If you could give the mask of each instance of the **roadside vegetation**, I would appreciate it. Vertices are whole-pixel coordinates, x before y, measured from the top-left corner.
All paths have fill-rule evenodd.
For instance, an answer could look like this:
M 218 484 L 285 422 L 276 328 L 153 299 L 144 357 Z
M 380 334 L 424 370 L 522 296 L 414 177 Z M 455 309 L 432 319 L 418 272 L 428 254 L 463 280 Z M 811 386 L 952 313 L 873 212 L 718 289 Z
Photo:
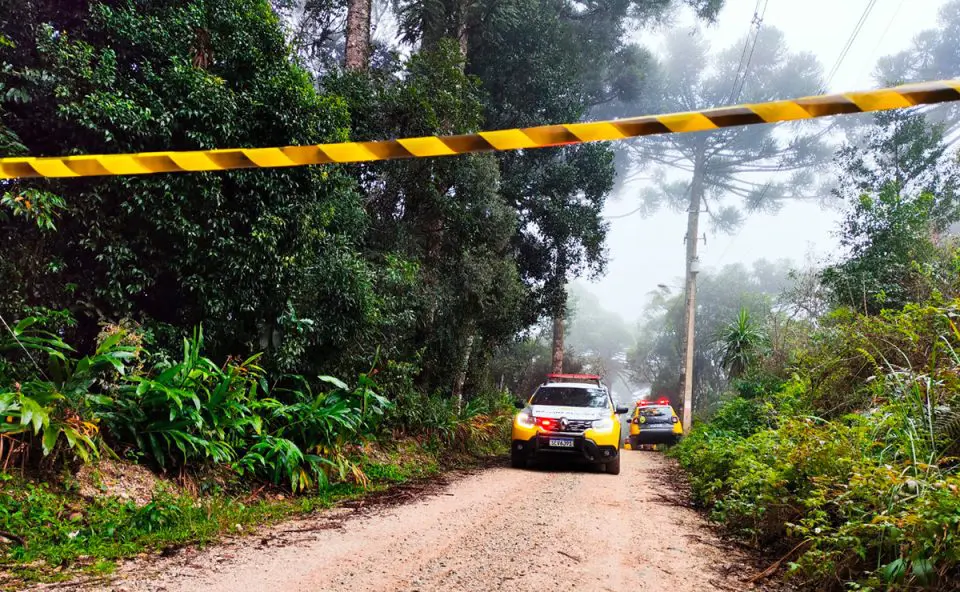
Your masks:
M 600 216 L 615 177 L 612 148 L 598 144 L 501 155 L 216 173 L 0 181 L 0 561 L 14 589 L 19 579 L 65 578 L 78 569 L 105 573 L 122 557 L 171 545 L 207 542 L 216 536 L 501 452 L 513 403 L 505 393 L 542 376 L 551 353 L 538 329 L 565 313 L 568 279 L 604 270 L 606 225 Z M 295 0 L 0 0 L 0 156 L 53 155 L 296 145 L 432 135 L 581 120 L 595 104 L 634 97 L 652 64 L 645 48 L 627 42 L 627 29 L 665 18 L 675 6 L 694 5 L 700 18 L 712 18 L 722 3 L 681 0 L 582 12 L 577 2 L 483 2 L 469 9 L 418 2 L 390 3 L 394 34 L 374 36 L 370 0 L 331 3 Z M 142 473 L 155 476 L 135 500 L 108 482 L 106 472 Z
M 334 377 L 320 376 L 315 391 L 303 376 L 269 376 L 257 362 L 260 356 L 217 364 L 203 355 L 203 334 L 199 328 L 184 343 L 177 359 L 152 353 L 149 340 L 135 327 L 105 326 L 92 354 L 81 357 L 59 337 L 55 324 L 72 322 L 66 315 L 22 319 L 0 343 L 2 354 L 0 404 L 0 524 L 9 575 L 0 584 L 14 588 L 25 579 L 59 579 L 77 572 L 109 573 L 118 558 L 189 544 L 204 543 L 297 513 L 308 512 L 348 499 L 504 452 L 508 426 L 514 409 L 510 398 L 498 393 L 475 396 L 462 407 L 442 396 L 382 395 L 408 382 L 401 369 L 386 365 L 383 388 L 363 372 L 352 386 Z M 122 474 L 139 465 L 163 476 L 150 481 L 142 499 L 131 499 L 125 491 L 107 491 L 97 468 L 102 459 Z
M 717 522 L 759 549 L 774 550 L 775 567 L 800 586 L 818 590 L 955 590 L 960 577 L 960 271 L 960 244 L 944 230 L 957 219 L 958 161 L 943 139 L 943 124 L 929 122 L 922 113 L 879 115 L 865 134 L 873 140 L 839 150 L 837 160 L 840 182 L 836 193 L 846 201 L 846 211 L 839 234 L 845 253 L 818 269 L 793 274 L 793 284 L 756 316 L 746 305 L 717 330 L 704 349 L 722 369 L 728 386 L 702 393 L 701 421 L 673 452 L 689 474 L 695 498 Z

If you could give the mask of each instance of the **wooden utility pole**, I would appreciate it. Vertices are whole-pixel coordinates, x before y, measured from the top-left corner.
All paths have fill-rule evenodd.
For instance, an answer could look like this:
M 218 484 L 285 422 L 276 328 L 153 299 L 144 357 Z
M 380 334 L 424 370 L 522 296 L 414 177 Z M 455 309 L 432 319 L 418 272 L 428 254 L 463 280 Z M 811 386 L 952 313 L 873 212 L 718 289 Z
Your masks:
M 686 241 L 686 267 L 685 290 L 686 303 L 685 322 L 685 345 L 683 391 L 683 426 L 684 434 L 688 434 L 692 427 L 695 340 L 696 292 L 696 277 L 699 270 L 698 248 L 699 238 L 699 217 L 703 193 L 703 168 L 705 156 L 702 148 L 697 154 L 694 165 L 694 174 L 691 184 Z

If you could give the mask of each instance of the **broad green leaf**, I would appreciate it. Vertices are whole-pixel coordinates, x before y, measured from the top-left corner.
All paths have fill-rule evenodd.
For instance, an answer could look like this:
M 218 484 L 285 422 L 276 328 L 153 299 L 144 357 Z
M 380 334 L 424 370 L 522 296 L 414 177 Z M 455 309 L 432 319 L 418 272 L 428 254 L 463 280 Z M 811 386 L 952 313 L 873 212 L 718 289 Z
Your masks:
M 914 559 L 911 563 L 911 572 L 914 577 L 919 583 L 924 584 L 932 583 L 936 574 L 933 563 L 928 558 L 920 558 L 918 559 Z
M 887 582 L 895 582 L 900 580 L 905 572 L 906 564 L 902 558 L 899 558 L 881 567 L 880 572 L 883 579 Z
M 48 426 L 44 431 L 42 441 L 43 454 L 46 456 L 50 454 L 53 450 L 59 437 L 60 431 L 56 426 Z
M 100 355 L 110 350 L 123 339 L 125 333 L 119 331 L 107 337 L 95 350 L 96 355 Z
M 326 375 L 322 375 L 317 378 L 321 381 L 333 385 L 342 390 L 348 390 L 349 388 L 347 384 L 343 381 L 338 378 L 331 376 Z

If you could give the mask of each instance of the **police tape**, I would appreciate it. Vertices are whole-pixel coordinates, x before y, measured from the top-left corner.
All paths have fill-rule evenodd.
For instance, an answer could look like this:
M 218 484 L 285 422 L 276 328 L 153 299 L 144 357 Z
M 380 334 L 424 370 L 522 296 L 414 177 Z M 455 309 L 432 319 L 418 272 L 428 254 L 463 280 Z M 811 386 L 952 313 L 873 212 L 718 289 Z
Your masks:
M 652 135 L 706 131 L 729 127 L 799 120 L 835 115 L 870 112 L 960 100 L 960 80 L 945 80 L 860 92 L 814 96 L 803 98 L 717 108 L 701 111 L 646 116 L 606 121 L 563 124 L 480 132 L 466 135 L 434 136 L 377 141 L 262 148 L 248 148 L 56 157 L 0 157 L 0 179 L 43 177 L 70 177 L 211 171 L 257 168 L 268 168 L 448 156 L 470 153 L 532 149 L 601 141 L 613 141 Z

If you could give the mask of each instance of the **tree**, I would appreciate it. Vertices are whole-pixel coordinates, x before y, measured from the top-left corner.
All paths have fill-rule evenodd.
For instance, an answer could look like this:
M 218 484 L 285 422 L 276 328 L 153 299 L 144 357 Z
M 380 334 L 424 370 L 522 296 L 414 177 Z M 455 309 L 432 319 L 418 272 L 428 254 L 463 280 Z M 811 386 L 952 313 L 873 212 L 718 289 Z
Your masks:
M 309 71 L 316 74 L 337 68 L 345 63 L 347 9 L 346 0 L 271 0 L 274 11 L 285 25 L 292 48 L 298 61 Z
M 525 401 L 545 379 L 546 374 L 551 372 L 552 358 L 551 334 L 553 328 L 546 322 L 534 326 L 512 340 L 498 346 L 490 363 L 489 376 L 492 381 L 491 388 L 504 389 Z M 584 358 L 568 348 L 564 355 L 563 366 L 566 372 L 575 373 L 585 372 L 587 367 Z
M 99 330 L 98 322 L 130 317 L 143 323 L 160 344 L 175 349 L 183 333 L 202 322 L 213 357 L 264 349 L 273 368 L 310 374 L 354 367 L 345 352 L 379 328 L 373 270 L 357 249 L 367 225 L 356 183 L 338 167 L 178 175 L 18 181 L 4 187 L 14 195 L 37 189 L 59 195 L 67 204 L 54 235 L 45 237 L 15 218 L 0 227 L 3 243 L 13 261 L 40 258 L 37 267 L 15 264 L 2 281 L 18 287 L 21 305 L 72 309 L 81 346 L 89 346 Z M 266 0 L 186 0 L 181 2 L 87 3 L 34 2 L 28 10 L 4 10 L 4 30 L 13 43 L 4 49 L 1 82 L 18 101 L 6 103 L 3 122 L 34 155 L 203 149 L 230 146 L 306 144 L 347 140 L 349 119 L 341 97 L 318 93 L 308 75 L 293 63 L 279 23 Z
M 938 15 L 938 28 L 923 31 L 915 36 L 913 42 L 909 48 L 895 54 L 881 58 L 876 65 L 875 77 L 880 84 L 919 82 L 946 79 L 955 79 L 960 77 L 960 0 L 949 0 L 941 6 Z M 946 135 L 955 141 L 957 125 L 960 121 L 960 111 L 955 104 L 950 103 L 923 109 L 933 120 L 944 123 L 946 127 Z
M 746 310 L 752 326 L 758 328 L 764 326 L 776 311 L 776 297 L 790 284 L 789 273 L 791 266 L 789 261 L 768 262 L 760 259 L 750 268 L 740 264 L 725 265 L 721 270 L 701 272 L 698 303 L 693 374 L 693 409 L 706 409 L 727 385 L 730 375 L 724 364 L 722 341 L 717 339 L 742 310 Z M 655 396 L 666 396 L 676 405 L 681 402 L 680 387 L 683 353 L 683 295 L 660 290 L 651 295 L 644 311 L 634 344 L 627 353 L 627 371 L 636 385 L 650 385 Z
M 839 181 L 833 194 L 848 203 L 854 203 L 865 193 L 875 193 L 893 185 L 902 196 L 909 198 L 925 193 L 936 199 L 930 210 L 934 229 L 941 231 L 958 219 L 960 204 L 957 193 L 960 188 L 960 169 L 955 151 L 950 150 L 944 138 L 945 126 L 942 122 L 930 123 L 926 115 L 916 110 L 899 110 L 874 114 L 872 123 L 848 131 L 848 141 L 838 150 L 835 160 Z
M 430 1 L 413 0 L 395 3 L 401 42 L 420 51 L 437 51 L 445 38 L 456 43 L 467 75 L 477 79 L 483 91 L 482 129 L 580 120 L 592 104 L 633 97 L 649 63 L 649 52 L 623 42 L 629 23 L 660 18 L 680 2 L 661 0 L 638 2 L 607 0 L 579 3 L 562 0 L 450 0 Z M 526 287 L 521 326 L 532 324 L 544 316 L 556 316 L 562 328 L 566 299 L 567 278 L 602 272 L 604 261 L 603 242 L 607 231 L 600 214 L 614 174 L 610 148 L 602 146 L 581 146 L 498 156 L 499 184 L 496 189 L 516 216 L 510 254 Z M 398 186 L 380 176 L 382 171 L 422 170 L 419 187 L 445 186 L 446 181 L 433 177 L 434 165 L 419 164 L 405 168 L 360 167 L 359 183 L 371 196 L 367 205 L 384 224 L 375 223 L 376 234 L 398 239 L 413 227 L 405 223 L 392 225 L 393 207 L 402 207 L 408 220 L 417 220 L 420 227 L 412 233 L 430 243 L 408 259 L 419 264 L 426 291 L 438 297 L 448 276 L 439 271 L 446 229 L 434 199 L 410 198 L 424 192 L 420 189 L 400 190 L 398 199 L 385 197 Z M 422 120 L 414 109 L 394 126 L 389 116 L 383 116 L 385 126 L 365 125 L 356 114 L 377 107 L 361 93 L 351 94 L 357 139 L 388 137 Z M 444 333 L 433 328 L 436 307 L 429 304 L 419 317 L 425 321 L 413 343 L 424 343 Z M 422 135 L 453 129 L 459 115 L 425 110 L 440 117 L 419 131 Z M 685 0 L 703 18 L 712 18 L 722 3 L 718 0 Z M 336 28 L 322 11 L 312 25 L 299 27 L 333 38 Z M 373 62 L 374 78 L 398 72 L 396 60 L 375 58 Z M 439 98 L 460 87 L 431 87 Z M 456 340 L 472 346 L 460 348 L 457 359 L 474 347 L 471 339 Z M 562 339 L 557 339 L 559 353 L 563 351 Z M 321 0 L 307 0 L 307 6 Z
M 804 124 L 789 124 L 782 126 L 749 126 L 705 132 L 649 137 L 619 145 L 629 166 L 623 173 L 628 180 L 646 172 L 654 181 L 641 192 L 642 205 L 648 213 L 666 205 L 682 212 L 705 208 L 717 230 L 732 230 L 744 221 L 744 212 L 776 211 L 785 199 L 806 197 L 804 191 L 813 180 L 813 170 L 827 159 L 829 153 L 819 133 Z M 812 53 L 789 53 L 780 30 L 765 26 L 759 31 L 753 58 L 746 67 L 741 86 L 734 85 L 741 60 L 743 41 L 713 55 L 703 36 L 677 32 L 670 35 L 657 73 L 647 83 L 641 101 L 614 104 L 598 110 L 598 114 L 623 116 L 646 112 L 694 111 L 741 101 L 759 102 L 814 93 L 821 83 L 821 69 Z M 739 205 L 730 203 L 731 198 L 739 198 Z M 784 173 L 792 173 L 788 179 L 781 178 Z
M 873 315 L 885 308 L 900 308 L 909 301 L 922 301 L 946 281 L 935 245 L 936 237 L 960 217 L 958 194 L 960 171 L 956 153 L 950 150 L 944 137 L 945 123 L 928 123 L 928 114 L 915 109 L 876 114 L 870 124 L 849 130 L 847 143 L 838 151 L 835 161 L 839 182 L 833 193 L 849 205 L 839 233 L 841 245 L 847 250 L 843 259 L 826 267 L 819 276 L 833 306 L 847 306 Z
M 516 214 L 501 196 L 498 166 L 492 155 L 473 155 L 452 159 L 423 159 L 377 163 L 354 168 L 358 182 L 364 189 L 370 226 L 365 243 L 367 257 L 376 260 L 391 258 L 408 263 L 416 280 L 403 296 L 408 314 L 382 342 L 386 355 L 420 359 L 419 385 L 429 392 L 440 388 L 458 396 L 466 386 L 472 363 L 484 361 L 496 346 L 512 338 L 524 325 L 520 310 L 524 293 L 511 243 L 516 227 Z M 482 114 L 478 81 L 465 75 L 458 44 L 445 39 L 433 50 L 417 52 L 406 64 L 398 64 L 396 70 L 372 70 L 368 73 L 332 73 L 320 80 L 325 90 L 344 96 L 354 106 L 353 125 L 357 138 L 400 137 L 464 133 L 479 130 Z
M 368 67 L 370 48 L 371 4 L 371 0 L 348 0 L 346 26 L 345 68 L 353 70 L 363 70 Z
M 877 194 L 864 194 L 853 205 L 846 215 L 841 225 L 840 242 L 849 254 L 840 262 L 826 267 L 821 273 L 821 279 L 834 306 L 848 306 L 865 314 L 877 314 L 884 309 L 899 309 L 909 302 L 926 301 L 934 286 L 927 279 L 936 274 L 936 251 L 932 238 L 934 216 L 931 215 L 937 198 L 927 192 L 912 198 L 902 196 L 895 184 L 888 184 Z
M 794 123 L 789 135 L 770 126 L 749 126 L 710 132 L 658 136 L 624 144 L 628 171 L 651 171 L 654 182 L 643 191 L 641 208 L 649 212 L 664 204 L 687 211 L 686 256 L 687 338 L 692 340 L 696 314 L 696 267 L 700 234 L 699 215 L 703 208 L 720 231 L 730 231 L 743 223 L 743 211 L 776 211 L 784 198 L 803 198 L 803 190 L 813 182 L 813 168 L 826 157 L 820 135 Z M 658 73 L 641 103 L 611 105 L 598 112 L 606 116 L 632 114 L 644 107 L 651 112 L 694 111 L 742 100 L 757 102 L 811 93 L 821 85 L 820 66 L 810 53 L 788 53 L 781 32 L 769 27 L 758 30 L 752 42 L 746 40 L 710 57 L 709 47 L 701 37 L 677 32 L 668 37 L 666 53 Z M 690 429 L 693 385 L 685 384 L 684 426 Z M 687 344 L 684 366 L 691 366 L 694 344 Z M 779 178 L 782 172 L 793 172 L 788 183 Z M 739 206 L 728 203 L 731 197 L 741 198 Z M 745 62 L 747 44 L 753 44 Z M 669 175 L 681 173 L 681 181 Z
M 485 120 L 488 128 L 506 128 L 582 120 L 596 104 L 634 99 L 650 63 L 649 52 L 622 42 L 631 19 L 655 19 L 677 3 L 665 0 L 650 2 L 599 1 L 582 3 L 554 0 L 538 0 L 496 4 L 495 18 L 480 20 L 484 25 L 470 32 L 467 71 L 479 77 L 488 95 Z M 545 316 L 555 319 L 554 359 L 561 360 L 564 348 L 561 332 L 566 314 L 567 283 L 571 278 L 601 274 L 605 264 L 604 242 L 608 226 L 600 215 L 613 184 L 614 170 L 612 148 L 598 144 L 499 155 L 504 195 L 520 216 L 516 241 L 522 275 L 530 290 L 530 319 Z M 704 18 L 712 17 L 719 8 L 720 2 L 690 2 Z
M 572 350 L 579 354 L 591 371 L 601 374 L 613 384 L 630 387 L 625 371 L 625 352 L 633 343 L 634 337 L 628 325 L 620 315 L 603 307 L 601 300 L 584 285 L 575 281 L 570 287 L 570 296 L 567 308 L 570 312 L 568 336 L 567 343 Z

